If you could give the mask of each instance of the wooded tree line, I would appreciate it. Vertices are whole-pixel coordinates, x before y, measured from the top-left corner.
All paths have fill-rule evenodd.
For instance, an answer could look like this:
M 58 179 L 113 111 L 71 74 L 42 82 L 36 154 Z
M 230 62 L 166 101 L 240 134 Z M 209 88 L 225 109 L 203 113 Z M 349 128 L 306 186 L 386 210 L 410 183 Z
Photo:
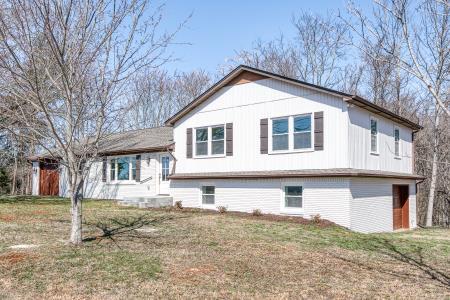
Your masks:
M 418 208 L 420 224 L 430 224 L 432 215 L 434 224 L 450 226 L 450 124 L 449 115 L 450 63 L 449 2 L 445 0 L 428 0 L 422 1 L 396 0 L 373 1 L 373 12 L 364 13 L 351 3 L 346 11 L 317 15 L 306 12 L 294 12 L 291 31 L 273 40 L 256 40 L 251 49 L 238 50 L 226 64 L 218 66 L 214 75 L 198 69 L 191 72 L 168 72 L 165 64 L 173 59 L 167 52 L 186 20 L 181 20 L 179 28 L 167 33 L 160 25 L 164 15 L 164 7 L 154 7 L 146 0 L 60 2 L 55 0 L 0 0 L 0 193 L 26 194 L 30 192 L 31 169 L 27 158 L 41 149 L 59 157 L 69 170 L 73 222 L 82 219 L 78 199 L 85 172 L 100 146 L 111 133 L 132 129 L 161 126 L 167 118 L 191 101 L 222 75 L 239 64 L 245 64 L 326 87 L 361 95 L 425 127 L 416 136 L 415 166 L 416 172 L 428 178 L 419 185 Z

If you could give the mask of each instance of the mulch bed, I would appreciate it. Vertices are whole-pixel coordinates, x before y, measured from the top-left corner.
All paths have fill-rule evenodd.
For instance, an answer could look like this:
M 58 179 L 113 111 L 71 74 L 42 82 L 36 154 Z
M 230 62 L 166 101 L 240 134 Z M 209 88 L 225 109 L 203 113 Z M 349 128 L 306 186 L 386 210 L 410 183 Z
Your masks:
M 269 214 L 265 214 L 255 215 L 251 213 L 242 212 L 234 211 L 227 211 L 222 213 L 215 210 L 195 208 L 182 208 L 182 209 L 171 206 L 167 207 L 157 208 L 146 208 L 147 210 L 158 211 L 171 211 L 183 213 L 192 213 L 214 215 L 225 215 L 242 218 L 254 220 L 263 220 L 277 222 L 293 223 L 305 225 L 316 225 L 323 228 L 333 226 L 339 226 L 334 223 L 328 220 L 322 219 L 315 219 L 317 220 L 308 219 L 298 216 L 292 216 Z

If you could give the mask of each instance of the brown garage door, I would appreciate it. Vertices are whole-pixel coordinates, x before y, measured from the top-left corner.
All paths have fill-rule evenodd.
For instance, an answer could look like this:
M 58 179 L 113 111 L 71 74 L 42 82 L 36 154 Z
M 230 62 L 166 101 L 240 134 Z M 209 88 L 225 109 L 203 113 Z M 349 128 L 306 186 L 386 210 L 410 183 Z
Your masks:
M 39 194 L 43 196 L 58 196 L 59 192 L 59 177 L 58 164 L 55 162 L 42 162 L 40 165 L 40 175 L 39 190 Z
M 395 230 L 405 228 L 409 228 L 409 191 L 407 185 L 393 185 L 393 229 Z

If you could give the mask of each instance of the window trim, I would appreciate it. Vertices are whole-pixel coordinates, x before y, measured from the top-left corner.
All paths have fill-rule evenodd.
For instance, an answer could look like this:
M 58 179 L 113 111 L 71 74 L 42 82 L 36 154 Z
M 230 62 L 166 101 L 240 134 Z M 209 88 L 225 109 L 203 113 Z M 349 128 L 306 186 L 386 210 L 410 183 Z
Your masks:
M 305 210 L 305 186 L 304 182 L 286 182 L 281 185 L 281 195 L 280 212 L 281 214 L 296 215 L 303 215 Z M 288 187 L 289 186 L 298 186 L 302 187 L 302 208 L 286 207 L 285 203 L 286 191 L 286 187 Z
M 276 154 L 297 153 L 310 152 L 314 152 L 314 122 L 312 111 L 307 113 L 298 114 L 292 115 L 275 117 L 269 118 L 268 139 L 268 154 Z M 311 143 L 309 148 L 294 149 L 294 118 L 302 116 L 310 116 L 310 121 L 311 125 L 310 132 L 310 137 Z M 282 119 L 288 118 L 288 150 L 273 150 L 273 136 L 272 132 L 273 124 L 273 120 Z
M 369 123 L 369 148 L 370 154 L 377 155 L 379 155 L 379 119 L 373 116 L 370 116 Z M 372 149 L 372 121 L 373 119 L 376 123 L 376 149 L 374 152 Z
M 219 124 L 204 126 L 194 127 L 193 130 L 194 131 L 193 136 L 193 158 L 199 159 L 210 158 L 216 158 L 225 157 L 226 155 L 226 124 L 224 123 L 219 123 Z M 218 127 L 223 127 L 224 132 L 224 136 L 223 140 L 224 148 L 223 154 L 212 154 L 212 128 L 216 128 Z M 208 134 L 208 138 L 206 142 L 207 144 L 207 154 L 205 155 L 197 155 L 197 129 L 207 129 Z M 222 141 L 220 140 L 214 140 L 217 141 Z
M 199 199 L 200 207 L 203 208 L 212 209 L 216 209 L 217 195 L 217 187 L 214 183 L 210 182 L 201 182 L 199 186 Z M 203 187 L 205 187 L 206 186 L 213 186 L 214 188 L 214 204 L 204 204 L 203 201 Z M 210 194 L 205 194 L 208 195 L 212 195 Z
M 395 125 L 394 126 L 393 132 L 394 146 L 394 158 L 399 159 L 401 159 L 401 139 L 400 132 L 401 132 L 399 127 Z M 398 155 L 396 152 L 396 148 L 395 131 L 398 131 L 398 138 L 399 136 L 398 143 Z
M 110 184 L 136 184 L 135 178 L 134 180 L 133 178 L 133 162 L 132 164 L 133 159 L 136 160 L 136 156 L 134 155 L 116 155 L 118 156 L 114 156 L 108 157 L 108 174 L 107 183 Z M 118 177 L 118 169 L 117 160 L 121 158 L 129 158 L 129 178 L 126 180 L 119 180 Z M 115 179 L 111 180 L 111 169 L 112 164 L 111 163 L 112 159 L 115 163 L 115 169 L 114 167 L 115 175 Z

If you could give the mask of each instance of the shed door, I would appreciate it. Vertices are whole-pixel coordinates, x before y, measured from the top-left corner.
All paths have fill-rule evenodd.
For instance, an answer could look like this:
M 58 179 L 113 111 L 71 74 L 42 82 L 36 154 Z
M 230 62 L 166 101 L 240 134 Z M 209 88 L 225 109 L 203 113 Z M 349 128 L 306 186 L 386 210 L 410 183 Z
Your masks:
M 394 185 L 393 188 L 393 229 L 395 230 L 405 228 L 409 228 L 409 193 L 408 186 L 402 185 Z
M 39 191 L 39 195 L 46 196 L 59 196 L 59 178 L 58 163 L 50 163 L 46 162 L 40 164 L 40 174 Z

